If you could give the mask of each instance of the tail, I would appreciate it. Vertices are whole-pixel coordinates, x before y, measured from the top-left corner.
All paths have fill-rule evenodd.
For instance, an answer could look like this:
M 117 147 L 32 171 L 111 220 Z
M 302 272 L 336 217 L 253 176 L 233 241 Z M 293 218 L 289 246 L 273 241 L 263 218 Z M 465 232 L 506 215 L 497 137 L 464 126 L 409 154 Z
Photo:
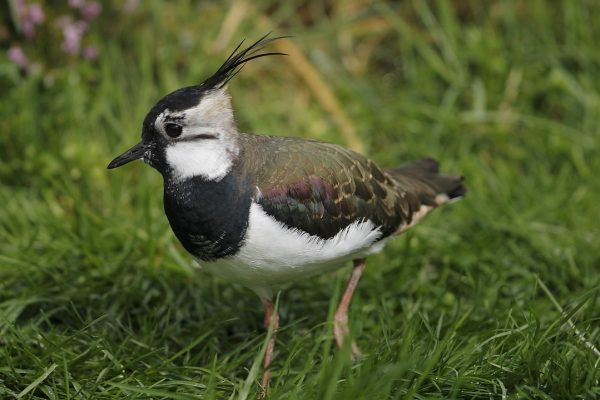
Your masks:
M 433 207 L 439 206 L 452 200 L 461 198 L 468 191 L 463 182 L 464 178 L 460 176 L 439 175 L 439 163 L 435 160 L 431 158 L 423 158 L 403 164 L 398 167 L 386 170 L 397 182 L 401 190 L 414 193 L 418 198 L 421 204 Z

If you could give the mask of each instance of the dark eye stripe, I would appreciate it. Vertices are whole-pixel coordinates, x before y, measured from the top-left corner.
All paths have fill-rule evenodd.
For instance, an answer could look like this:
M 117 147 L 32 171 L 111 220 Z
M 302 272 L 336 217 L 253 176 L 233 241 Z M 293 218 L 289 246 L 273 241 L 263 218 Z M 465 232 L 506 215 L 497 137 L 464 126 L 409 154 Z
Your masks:
M 181 141 L 190 141 L 202 139 L 218 139 L 218 136 L 209 134 L 198 134 L 196 135 L 195 135 L 183 138 Z

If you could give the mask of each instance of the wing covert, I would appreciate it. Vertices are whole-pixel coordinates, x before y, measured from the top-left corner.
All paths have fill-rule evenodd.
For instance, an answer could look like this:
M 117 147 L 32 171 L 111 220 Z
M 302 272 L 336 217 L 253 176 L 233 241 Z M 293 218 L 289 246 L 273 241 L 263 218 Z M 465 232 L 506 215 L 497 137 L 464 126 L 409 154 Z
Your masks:
M 289 138 L 270 137 L 257 140 L 263 158 L 254 162 L 256 170 L 256 185 L 260 193 L 257 200 L 265 212 L 286 225 L 325 239 L 329 239 L 354 222 L 369 220 L 381 229 L 383 238 L 396 232 L 406 219 L 404 208 L 412 215 L 412 206 L 409 202 L 403 208 L 399 205 L 402 200 L 389 176 L 378 168 L 373 162 L 358 154 L 333 144 Z

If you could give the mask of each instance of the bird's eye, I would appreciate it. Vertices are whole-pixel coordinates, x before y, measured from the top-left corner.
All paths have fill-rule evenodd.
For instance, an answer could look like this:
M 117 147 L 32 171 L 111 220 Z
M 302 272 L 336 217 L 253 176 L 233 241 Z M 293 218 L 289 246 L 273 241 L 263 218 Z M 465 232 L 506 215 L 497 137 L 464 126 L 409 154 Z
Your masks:
M 182 133 L 182 126 L 178 124 L 174 123 L 166 123 L 164 127 L 165 133 L 170 137 L 174 138 L 179 137 Z

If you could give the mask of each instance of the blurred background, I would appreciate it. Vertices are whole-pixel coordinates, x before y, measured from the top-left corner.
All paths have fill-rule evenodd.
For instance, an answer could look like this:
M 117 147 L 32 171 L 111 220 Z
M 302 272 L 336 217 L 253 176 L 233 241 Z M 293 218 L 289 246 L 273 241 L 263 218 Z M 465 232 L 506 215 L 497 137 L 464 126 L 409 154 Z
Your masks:
M 598 381 L 600 185 L 600 3 L 593 1 L 334 1 L 180 1 L 7 0 L 0 8 L 0 327 L 0 397 L 41 398 L 149 398 L 216 398 L 251 395 L 255 389 L 250 369 L 263 339 L 259 301 L 248 291 L 190 271 L 191 260 L 172 236 L 162 210 L 162 181 L 157 173 L 140 163 L 109 173 L 106 163 L 138 141 L 144 115 L 161 96 L 180 87 L 199 83 L 217 68 L 242 39 L 252 42 L 266 33 L 294 36 L 271 45 L 289 56 L 265 58 L 249 63 L 229 85 L 240 130 L 326 140 L 361 151 L 386 168 L 423 155 L 438 158 L 444 171 L 466 176 L 468 198 L 433 214 L 371 261 L 352 308 L 353 330 L 367 358 L 355 367 L 329 353 L 329 326 L 325 324 L 330 295 L 338 290 L 346 272 L 295 285 L 282 295 L 283 328 L 275 367 L 274 398 L 502 397 L 516 395 L 546 398 L 592 398 L 600 394 Z

